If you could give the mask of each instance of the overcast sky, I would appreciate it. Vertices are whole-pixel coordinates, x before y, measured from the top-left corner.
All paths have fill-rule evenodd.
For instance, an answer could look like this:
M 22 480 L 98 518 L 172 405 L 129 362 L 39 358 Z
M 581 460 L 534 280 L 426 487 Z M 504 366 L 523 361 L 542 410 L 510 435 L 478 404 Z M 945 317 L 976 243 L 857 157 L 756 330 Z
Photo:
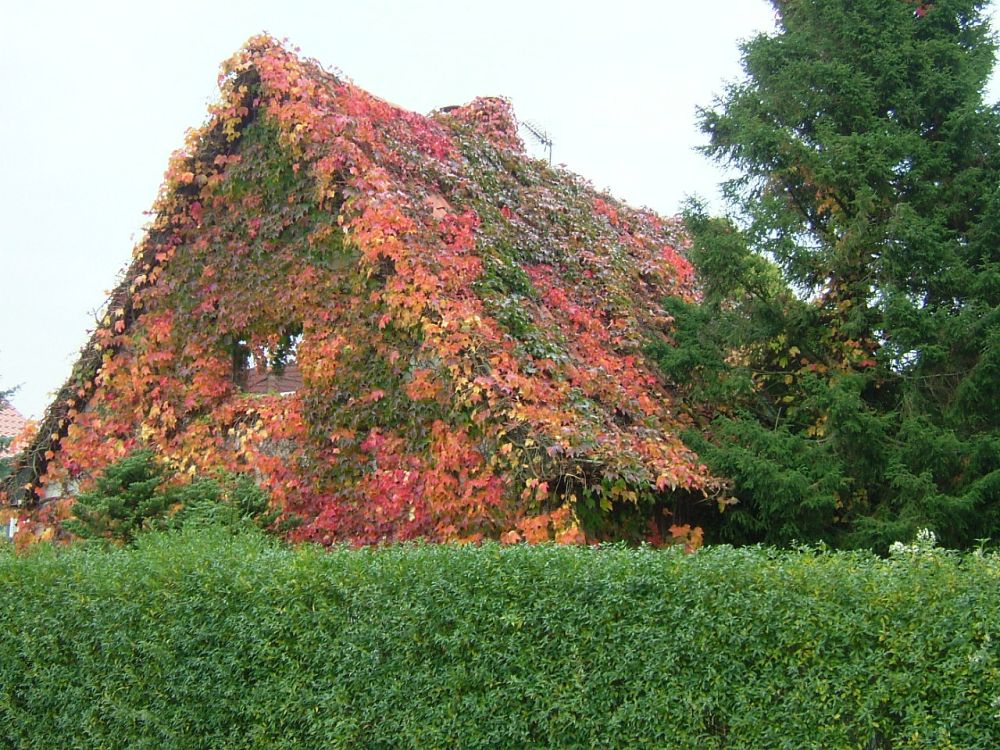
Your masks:
M 20 386 L 12 401 L 26 416 L 40 417 L 52 392 L 64 382 L 103 302 L 139 238 L 171 152 L 183 144 L 184 131 L 205 121 L 207 104 L 215 98 L 218 65 L 252 35 L 266 30 L 381 97 L 417 112 L 466 102 L 479 95 L 502 95 L 512 100 L 517 116 L 545 127 L 555 141 L 554 160 L 626 201 L 675 214 L 688 194 L 712 199 L 721 174 L 693 149 L 704 141 L 696 126 L 695 107 L 710 104 L 726 82 L 740 77 L 738 41 L 773 28 L 773 10 L 765 0 L 562 2 L 508 0 L 502 3 L 407 0 L 278 2 L 19 2 L 0 0 L 0 81 L 0 353 L 0 387 Z

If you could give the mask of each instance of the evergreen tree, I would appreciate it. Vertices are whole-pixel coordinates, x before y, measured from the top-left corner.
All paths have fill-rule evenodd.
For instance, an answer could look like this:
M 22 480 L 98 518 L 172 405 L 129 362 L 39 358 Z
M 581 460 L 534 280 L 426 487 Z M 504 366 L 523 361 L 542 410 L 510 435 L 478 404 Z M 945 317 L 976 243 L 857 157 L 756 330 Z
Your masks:
M 106 467 L 96 479 L 94 487 L 77 498 L 71 509 L 72 517 L 63 523 L 64 529 L 83 539 L 99 539 L 122 545 L 131 544 L 139 533 L 152 530 L 176 529 L 182 526 L 217 524 L 238 528 L 251 524 L 267 527 L 273 523 L 277 514 L 268 510 L 268 495 L 247 475 L 220 474 L 214 477 L 197 477 L 189 483 L 177 485 L 175 471 L 159 460 L 151 450 L 140 450 Z
M 687 213 L 694 240 L 693 259 L 705 283 L 701 305 L 677 306 L 678 332 L 674 347 L 658 349 L 663 368 L 718 417 L 691 440 L 712 468 L 732 479 L 736 505 L 713 523 L 717 536 L 732 541 L 787 542 L 794 538 L 883 547 L 929 525 L 947 545 L 968 545 L 983 537 L 1000 538 L 1000 211 L 1000 112 L 983 102 L 983 90 L 994 64 L 995 43 L 980 0 L 944 0 L 921 4 L 905 0 L 774 0 L 778 30 L 743 45 L 744 78 L 700 115 L 710 157 L 735 169 L 739 176 L 724 185 L 733 213 L 715 220 L 694 204 Z

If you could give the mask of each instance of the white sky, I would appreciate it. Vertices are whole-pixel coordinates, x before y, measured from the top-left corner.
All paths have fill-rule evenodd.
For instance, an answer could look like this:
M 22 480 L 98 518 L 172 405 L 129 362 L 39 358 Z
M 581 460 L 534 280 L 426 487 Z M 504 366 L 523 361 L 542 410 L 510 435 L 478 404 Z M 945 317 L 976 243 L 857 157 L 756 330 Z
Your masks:
M 0 92 L 0 388 L 21 386 L 11 401 L 27 416 L 40 417 L 52 392 L 63 383 L 118 273 L 129 261 L 172 151 L 182 145 L 184 131 L 205 121 L 207 104 L 215 98 L 217 67 L 252 35 L 264 31 L 289 40 L 306 55 L 340 71 L 376 95 L 418 112 L 468 101 L 481 94 L 509 97 L 519 117 L 546 127 L 555 142 L 554 159 L 625 200 L 671 215 L 689 194 L 714 198 L 721 174 L 693 149 L 704 141 L 696 126 L 695 106 L 708 106 L 727 81 L 740 77 L 738 41 L 773 28 L 773 12 L 766 0 L 545 1 L 371 0 L 200 2 L 60 2 L 0 0 Z

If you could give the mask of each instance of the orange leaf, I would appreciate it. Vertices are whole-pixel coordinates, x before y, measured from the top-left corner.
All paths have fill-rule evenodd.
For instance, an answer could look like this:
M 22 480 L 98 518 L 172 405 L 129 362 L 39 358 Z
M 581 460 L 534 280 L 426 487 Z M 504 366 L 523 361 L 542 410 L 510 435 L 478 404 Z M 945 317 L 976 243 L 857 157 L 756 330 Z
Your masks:
M 522 541 L 522 536 L 515 530 L 511 530 L 501 535 L 500 540 L 502 544 L 515 544 Z
M 573 545 L 581 545 L 586 543 L 586 536 L 575 524 L 556 534 L 555 541 L 560 544 Z

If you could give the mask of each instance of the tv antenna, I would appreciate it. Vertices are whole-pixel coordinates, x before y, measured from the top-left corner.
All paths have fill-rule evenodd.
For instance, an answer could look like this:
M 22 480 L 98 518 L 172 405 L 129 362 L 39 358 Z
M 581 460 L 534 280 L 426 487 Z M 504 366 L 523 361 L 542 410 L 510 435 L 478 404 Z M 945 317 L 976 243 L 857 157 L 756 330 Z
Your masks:
M 548 132 L 532 122 L 526 121 L 520 122 L 524 127 L 547 151 L 549 164 L 551 167 L 552 161 L 553 142 Z

